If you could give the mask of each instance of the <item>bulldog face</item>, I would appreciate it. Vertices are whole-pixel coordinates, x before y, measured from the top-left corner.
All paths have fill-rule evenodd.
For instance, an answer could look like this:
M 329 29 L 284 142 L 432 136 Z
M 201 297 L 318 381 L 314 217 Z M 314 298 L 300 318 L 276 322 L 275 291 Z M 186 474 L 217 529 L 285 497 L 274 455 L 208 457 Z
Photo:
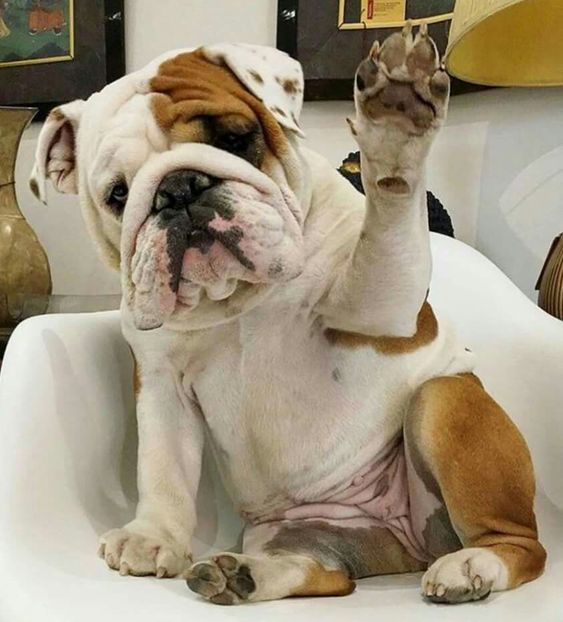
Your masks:
M 78 192 L 85 218 L 106 259 L 121 269 L 124 302 L 138 329 L 150 329 L 177 322 L 199 327 L 227 320 L 258 302 L 275 283 L 295 278 L 303 268 L 302 214 L 300 208 L 304 184 L 294 135 L 300 133 L 296 120 L 301 106 L 302 76 L 299 65 L 274 49 L 226 45 L 177 54 L 113 83 L 84 102 L 73 102 L 52 112 L 40 136 L 32 185 L 40 196 L 47 176 L 62 192 Z

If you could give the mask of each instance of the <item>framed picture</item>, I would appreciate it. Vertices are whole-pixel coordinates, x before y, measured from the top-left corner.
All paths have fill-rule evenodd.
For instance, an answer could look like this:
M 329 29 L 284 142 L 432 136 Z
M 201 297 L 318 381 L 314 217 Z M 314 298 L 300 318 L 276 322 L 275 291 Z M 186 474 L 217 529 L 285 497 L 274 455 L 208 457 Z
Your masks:
M 39 117 L 44 117 L 50 109 L 59 104 L 78 98 L 85 98 L 105 85 L 123 75 L 125 71 L 123 0 L 0 0 L 0 105 L 20 105 L 35 106 L 39 108 Z
M 277 46 L 301 62 L 305 77 L 305 100 L 353 99 L 353 79 L 358 63 L 368 54 L 374 39 L 384 40 L 390 33 L 401 30 L 408 18 L 416 25 L 425 20 L 429 25 L 429 33 L 436 42 L 441 54 L 445 53 L 455 0 L 324 0 L 320 2 L 313 0 L 279 0 Z M 483 87 L 452 79 L 452 94 L 479 90 Z

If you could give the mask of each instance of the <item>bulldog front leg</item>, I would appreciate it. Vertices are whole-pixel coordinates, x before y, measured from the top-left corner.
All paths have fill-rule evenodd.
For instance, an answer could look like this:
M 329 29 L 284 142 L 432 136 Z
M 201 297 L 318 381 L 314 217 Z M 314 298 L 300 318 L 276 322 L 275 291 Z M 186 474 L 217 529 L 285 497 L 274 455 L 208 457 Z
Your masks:
M 362 178 L 366 194 L 366 216 L 356 246 L 338 275 L 323 307 L 327 327 L 377 336 L 383 335 L 405 337 L 413 335 L 416 330 L 417 317 L 426 297 L 431 273 L 431 263 L 426 202 L 425 163 L 431 145 L 445 117 L 449 93 L 449 78 L 441 68 L 436 46 L 428 36 L 425 23 L 414 38 L 409 23 L 401 33 L 392 34 L 381 46 L 376 41 L 369 55 L 357 69 L 355 89 L 356 119 L 348 122 L 361 150 Z
M 159 577 L 172 577 L 183 574 L 191 562 L 191 538 L 196 522 L 195 499 L 199 482 L 203 444 L 203 428 L 197 409 L 180 398 L 183 393 L 179 377 L 175 378 L 172 371 L 163 364 L 156 369 L 137 368 L 137 414 L 139 439 L 138 452 L 138 482 L 139 500 L 135 519 L 122 528 L 109 531 L 101 537 L 99 553 L 109 566 L 124 575 L 155 575 Z

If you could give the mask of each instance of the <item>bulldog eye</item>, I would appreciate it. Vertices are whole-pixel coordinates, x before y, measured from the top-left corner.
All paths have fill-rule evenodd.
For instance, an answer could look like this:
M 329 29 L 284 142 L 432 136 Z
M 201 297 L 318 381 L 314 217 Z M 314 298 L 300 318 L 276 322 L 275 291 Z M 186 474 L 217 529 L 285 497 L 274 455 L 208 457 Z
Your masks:
M 252 132 L 242 134 L 238 134 L 233 132 L 229 132 L 220 136 L 217 140 L 215 146 L 233 153 L 245 151 L 248 147 L 252 138 Z
M 122 181 L 117 183 L 111 188 L 108 196 L 106 200 L 108 206 L 112 208 L 115 212 L 120 213 L 122 212 L 126 203 L 128 196 L 128 185 Z

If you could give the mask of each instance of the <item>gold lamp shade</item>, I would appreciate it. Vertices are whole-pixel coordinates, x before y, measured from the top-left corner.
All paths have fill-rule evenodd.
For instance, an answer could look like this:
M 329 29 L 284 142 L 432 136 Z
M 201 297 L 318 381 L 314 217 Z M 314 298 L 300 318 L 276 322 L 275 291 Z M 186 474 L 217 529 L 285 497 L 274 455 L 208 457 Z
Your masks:
M 446 67 L 451 74 L 468 82 L 496 86 L 551 86 L 563 84 L 563 0 L 457 0 L 452 21 L 446 55 Z

